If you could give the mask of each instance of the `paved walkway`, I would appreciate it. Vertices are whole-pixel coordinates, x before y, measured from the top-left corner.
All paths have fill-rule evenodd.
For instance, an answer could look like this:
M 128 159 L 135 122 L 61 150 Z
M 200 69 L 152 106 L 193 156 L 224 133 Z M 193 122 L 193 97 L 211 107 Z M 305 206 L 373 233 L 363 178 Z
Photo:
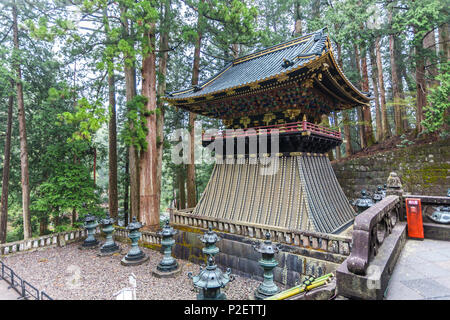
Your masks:
M 407 240 L 395 267 L 385 294 L 387 300 L 450 300 L 450 241 L 441 241 L 424 239 L 423 241 L 417 240 Z
M 21 296 L 13 289 L 12 288 L 8 289 L 9 285 L 5 280 L 0 280 L 0 300 L 16 300 Z

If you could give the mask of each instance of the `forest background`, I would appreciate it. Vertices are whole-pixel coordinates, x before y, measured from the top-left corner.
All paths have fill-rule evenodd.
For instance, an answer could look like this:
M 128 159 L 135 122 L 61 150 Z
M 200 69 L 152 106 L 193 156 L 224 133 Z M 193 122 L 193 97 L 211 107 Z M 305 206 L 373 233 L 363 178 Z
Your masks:
M 372 106 L 329 114 L 321 123 L 344 132 L 344 143 L 330 154 L 330 158 L 340 160 L 394 138 L 400 141 L 396 147 L 405 147 L 424 139 L 449 139 L 450 33 L 449 0 L 220 0 L 154 0 L 146 1 L 124 0 L 49 0 L 45 1 L 1 0 L 0 7 L 0 139 L 0 160 L 1 188 L 0 243 L 17 240 L 78 227 L 87 212 L 103 217 L 107 211 L 113 217 L 128 220 L 134 216 L 151 228 L 158 228 L 160 213 L 171 207 L 183 208 L 195 206 L 209 179 L 213 164 L 174 164 L 169 157 L 175 144 L 169 140 L 175 129 L 186 128 L 194 136 L 193 123 L 198 120 L 204 128 L 223 128 L 220 120 L 210 119 L 168 106 L 161 98 L 165 93 L 200 83 L 219 71 L 232 59 L 326 27 L 339 63 L 348 79 L 361 90 L 373 94 Z

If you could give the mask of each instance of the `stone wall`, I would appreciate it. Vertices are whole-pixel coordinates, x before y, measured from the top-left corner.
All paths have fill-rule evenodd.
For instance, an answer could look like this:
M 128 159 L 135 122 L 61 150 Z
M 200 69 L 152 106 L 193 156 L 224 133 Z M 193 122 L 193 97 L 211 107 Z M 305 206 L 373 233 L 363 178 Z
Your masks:
M 371 192 L 375 191 L 377 186 L 385 184 L 390 172 L 395 171 L 400 177 L 402 181 L 405 193 L 444 196 L 447 194 L 447 189 L 450 188 L 450 140 L 398 149 L 394 151 L 389 151 L 375 155 L 363 157 L 346 161 L 332 162 L 332 166 L 343 190 L 349 199 L 359 198 L 361 189 L 365 189 Z
M 335 272 L 340 263 L 344 261 L 346 257 L 339 254 L 333 254 L 316 250 L 301 248 L 289 245 L 283 245 L 282 250 L 274 257 L 278 261 L 278 265 L 274 270 L 274 281 L 281 285 L 289 287 L 294 286 L 297 281 L 303 281 L 305 275 L 321 276 L 331 272 Z M 255 240 L 246 237 L 224 233 L 216 232 L 222 238 L 216 245 L 220 249 L 220 253 L 216 257 L 216 263 L 224 272 L 226 268 L 231 268 L 232 274 L 238 275 L 255 279 L 262 281 L 263 277 L 263 271 L 258 262 L 261 257 L 261 255 L 253 249 L 252 245 Z M 177 228 L 179 232 L 175 237 L 176 243 L 173 249 L 173 255 L 177 258 L 188 260 L 195 263 L 206 264 L 205 255 L 201 252 L 204 245 L 199 238 L 205 231 L 196 228 L 192 228 L 188 231 L 181 228 Z

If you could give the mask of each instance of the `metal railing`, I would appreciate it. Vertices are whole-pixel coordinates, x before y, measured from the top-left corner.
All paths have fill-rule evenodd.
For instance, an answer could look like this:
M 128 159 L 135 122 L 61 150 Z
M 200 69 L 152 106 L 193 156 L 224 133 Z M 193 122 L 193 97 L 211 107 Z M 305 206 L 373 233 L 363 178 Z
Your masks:
M 274 125 L 253 127 L 245 129 L 228 129 L 219 131 L 215 134 L 210 134 L 202 133 L 202 141 L 211 141 L 217 139 L 222 139 L 240 137 L 244 137 L 257 136 L 266 134 L 270 134 L 274 129 L 279 133 L 302 132 L 308 131 L 315 134 L 325 136 L 336 139 L 341 139 L 341 132 L 324 127 L 305 121 L 299 121 L 301 122 L 296 122 L 284 124 L 278 124 Z
M 19 299 L 24 299 L 29 300 L 27 299 L 42 300 L 54 300 L 43 291 L 40 291 L 28 282 L 24 280 L 14 272 L 14 270 L 6 265 L 0 260 L 1 271 L 0 278 L 4 280 L 10 284 L 10 288 L 13 288 L 19 295 Z

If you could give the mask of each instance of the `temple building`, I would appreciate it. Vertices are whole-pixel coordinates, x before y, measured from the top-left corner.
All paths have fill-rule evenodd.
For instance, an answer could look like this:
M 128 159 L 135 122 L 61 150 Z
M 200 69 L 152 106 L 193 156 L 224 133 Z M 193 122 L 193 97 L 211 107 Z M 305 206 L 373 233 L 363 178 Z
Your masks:
M 204 216 L 250 224 L 274 226 L 286 229 L 338 234 L 352 223 L 355 215 L 334 174 L 327 153 L 342 143 L 341 132 L 319 125 L 321 117 L 335 111 L 349 109 L 362 105 L 368 105 L 371 99 L 369 93 L 362 92 L 352 85 L 336 62 L 326 28 L 312 33 L 233 60 L 221 71 L 201 84 L 186 89 L 168 93 L 165 98 L 171 105 L 209 117 L 221 119 L 225 129 L 214 134 L 203 134 L 202 146 L 214 148 L 217 160 L 208 184 L 192 214 L 196 216 Z

